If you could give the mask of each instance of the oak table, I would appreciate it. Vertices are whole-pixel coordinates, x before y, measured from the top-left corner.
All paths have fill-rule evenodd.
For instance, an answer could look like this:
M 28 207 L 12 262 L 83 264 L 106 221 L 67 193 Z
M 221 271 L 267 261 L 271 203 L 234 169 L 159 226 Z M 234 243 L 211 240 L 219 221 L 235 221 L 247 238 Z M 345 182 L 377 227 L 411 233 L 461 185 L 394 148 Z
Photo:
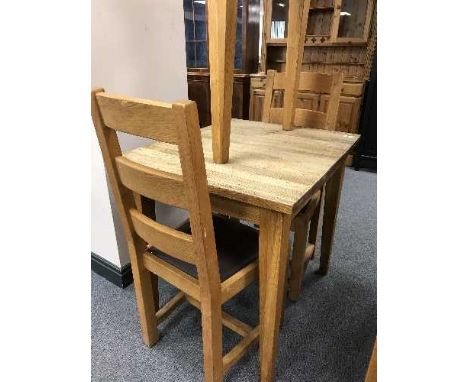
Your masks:
M 259 224 L 260 320 L 260 358 L 261 381 L 274 381 L 274 369 L 278 343 L 278 337 L 284 297 L 284 287 L 288 258 L 288 241 L 291 222 L 295 215 L 303 208 L 314 193 L 326 183 L 321 249 L 320 272 L 327 273 L 346 157 L 359 139 L 359 135 L 340 132 L 312 129 L 282 130 L 281 125 L 234 119 L 231 124 L 230 162 L 223 164 L 213 163 L 211 126 L 201 129 L 208 184 L 213 211 Z M 130 159 L 143 165 L 174 174 L 182 175 L 176 146 L 160 142 L 133 150 L 123 155 Z

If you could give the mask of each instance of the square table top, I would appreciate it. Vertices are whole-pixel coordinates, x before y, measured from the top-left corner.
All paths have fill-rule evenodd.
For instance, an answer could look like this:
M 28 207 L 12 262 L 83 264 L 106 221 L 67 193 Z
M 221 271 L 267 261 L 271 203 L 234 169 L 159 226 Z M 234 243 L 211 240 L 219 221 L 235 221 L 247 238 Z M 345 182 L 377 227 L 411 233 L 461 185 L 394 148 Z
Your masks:
M 231 127 L 229 163 L 223 164 L 215 164 L 212 159 L 211 126 L 205 127 L 201 131 L 208 185 L 210 193 L 256 206 L 291 214 L 296 211 L 296 207 L 300 205 L 322 186 L 327 177 L 346 156 L 357 142 L 360 136 L 356 134 L 304 128 L 283 131 L 281 125 L 236 119 L 232 119 Z M 129 151 L 123 155 L 130 160 L 149 167 L 181 176 L 181 169 L 177 146 L 161 142 Z

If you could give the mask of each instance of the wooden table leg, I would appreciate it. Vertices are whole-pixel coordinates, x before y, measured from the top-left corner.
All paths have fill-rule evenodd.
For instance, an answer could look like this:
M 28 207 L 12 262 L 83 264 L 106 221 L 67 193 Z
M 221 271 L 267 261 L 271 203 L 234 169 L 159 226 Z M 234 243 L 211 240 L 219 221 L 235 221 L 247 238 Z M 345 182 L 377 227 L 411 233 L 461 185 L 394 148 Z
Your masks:
M 210 78 L 212 129 L 212 143 L 213 161 L 216 163 L 227 163 L 229 159 L 231 115 L 232 111 L 233 77 L 236 36 L 236 26 L 237 2 L 229 0 L 217 0 L 215 1 L 208 1 L 208 27 Z
M 321 244 L 320 268 L 317 273 L 325 275 L 328 271 L 336 222 L 336 218 L 339 204 L 345 167 L 344 161 L 343 164 L 339 167 L 328 181 L 325 188 L 324 207 Z
M 262 210 L 260 218 L 260 244 L 259 257 L 260 279 L 260 322 L 261 326 L 260 343 L 260 358 L 261 382 L 274 381 L 275 371 L 275 362 L 278 344 L 278 337 L 283 308 L 284 292 L 287 265 L 288 247 L 288 240 L 291 221 L 291 217 L 287 215 L 267 210 Z

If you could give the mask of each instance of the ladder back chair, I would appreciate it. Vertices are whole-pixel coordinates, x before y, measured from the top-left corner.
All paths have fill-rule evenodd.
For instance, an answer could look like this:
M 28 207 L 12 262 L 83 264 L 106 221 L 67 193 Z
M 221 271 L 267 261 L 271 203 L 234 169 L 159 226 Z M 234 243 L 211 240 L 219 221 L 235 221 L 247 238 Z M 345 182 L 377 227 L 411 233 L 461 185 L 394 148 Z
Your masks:
M 128 246 L 132 269 L 143 340 L 147 346 L 153 346 L 158 340 L 157 326 L 179 305 L 185 300 L 201 310 L 205 381 L 221 382 L 224 374 L 243 356 L 250 345 L 257 341 L 260 327 L 253 328 L 222 311 L 222 304 L 237 294 L 258 277 L 258 231 L 228 218 L 212 215 L 196 104 L 192 100 L 170 104 L 108 94 L 102 89 L 92 90 L 92 117 Z M 181 176 L 175 176 L 131 161 L 121 154 L 117 131 L 148 138 L 178 146 L 181 168 Z M 146 198 L 187 210 L 190 219 L 176 229 L 161 224 L 143 213 L 141 199 Z M 180 290 L 167 304 L 160 308 L 157 284 L 159 276 Z M 223 356 L 222 349 L 222 324 L 244 337 L 230 352 Z
M 304 91 L 316 93 L 321 95 L 321 104 L 318 110 L 313 110 L 298 108 L 293 105 L 283 105 L 283 107 L 274 107 L 274 96 L 276 91 L 284 91 L 286 87 L 286 77 L 285 72 L 278 72 L 274 70 L 268 70 L 267 75 L 262 121 L 268 123 L 282 123 L 284 108 L 295 108 L 294 127 L 315 128 L 335 131 L 337 121 L 340 97 L 343 80 L 343 73 L 328 74 L 308 71 L 300 73 L 300 77 L 298 91 Z M 326 96 L 328 99 L 328 104 L 326 108 L 324 106 L 324 100 Z
M 328 74 L 308 71 L 300 73 L 298 90 L 320 94 L 319 110 L 313 110 L 298 108 L 293 105 L 283 105 L 283 107 L 274 107 L 275 101 L 275 92 L 286 90 L 286 76 L 284 72 L 277 72 L 273 70 L 268 70 L 265 92 L 262 121 L 268 123 L 275 123 L 282 124 L 284 109 L 288 107 L 294 108 L 294 126 L 304 128 L 314 128 L 334 131 L 336 129 L 339 105 L 343 79 L 343 73 Z M 314 257 L 320 211 L 325 188 L 314 194 L 310 201 L 304 208 L 293 220 L 291 228 L 294 233 L 294 242 L 290 267 L 291 271 L 289 282 L 289 298 L 294 301 L 299 300 L 304 271 L 309 261 Z M 319 269 L 320 274 L 326 273 L 325 269 Z M 294 98 L 296 103 L 297 94 Z

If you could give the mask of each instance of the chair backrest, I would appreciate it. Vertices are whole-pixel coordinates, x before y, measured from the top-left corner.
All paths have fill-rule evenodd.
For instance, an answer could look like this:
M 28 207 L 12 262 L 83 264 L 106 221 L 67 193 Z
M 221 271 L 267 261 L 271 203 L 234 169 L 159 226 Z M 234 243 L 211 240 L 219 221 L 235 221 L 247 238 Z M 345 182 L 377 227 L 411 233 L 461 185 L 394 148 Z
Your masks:
M 269 123 L 277 123 L 281 124 L 283 121 L 283 110 L 287 107 L 291 107 L 295 109 L 294 126 L 299 127 L 306 127 L 330 130 L 335 130 L 337 120 L 343 77 L 342 73 L 328 74 L 308 71 L 300 73 L 300 77 L 298 91 L 304 91 L 316 93 L 323 95 L 328 95 L 328 105 L 325 112 L 299 108 L 295 108 L 295 105 L 284 105 L 280 108 L 273 107 L 273 100 L 275 91 L 279 90 L 283 91 L 286 87 L 286 77 L 284 72 L 277 72 L 274 70 L 268 70 L 263 110 L 262 121 Z M 297 95 L 294 99 L 296 101 Z
M 195 102 L 187 101 L 170 104 L 109 94 L 102 89 L 92 90 L 92 116 L 104 161 L 126 237 L 132 262 L 139 262 L 146 247 L 146 243 L 180 260 L 196 265 L 200 287 L 220 286 L 220 281 L 210 203 L 197 109 Z M 122 154 L 116 131 L 153 139 L 178 146 L 182 172 L 182 176 L 178 176 L 144 166 L 125 158 Z M 181 232 L 157 222 L 143 214 L 138 202 L 143 197 L 188 210 L 191 227 L 191 235 Z

